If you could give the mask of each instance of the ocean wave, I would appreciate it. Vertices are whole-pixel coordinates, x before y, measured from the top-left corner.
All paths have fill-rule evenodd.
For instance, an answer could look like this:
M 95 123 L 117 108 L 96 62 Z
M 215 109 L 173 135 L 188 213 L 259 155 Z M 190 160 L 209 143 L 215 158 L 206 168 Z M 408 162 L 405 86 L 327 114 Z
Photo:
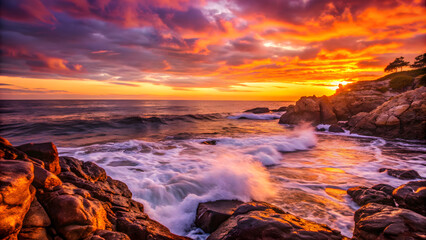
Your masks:
M 132 140 L 124 142 L 100 144 L 76 148 L 59 148 L 60 154 L 75 157 L 85 161 L 93 161 L 105 168 L 108 174 L 127 183 L 134 194 L 134 198 L 143 202 L 150 216 L 164 224 L 174 232 L 180 234 L 186 234 L 190 230 L 195 214 L 198 203 L 223 199 L 237 199 L 242 201 L 259 200 L 268 200 L 275 196 L 277 188 L 273 182 L 265 166 L 279 163 L 283 158 L 282 152 L 305 150 L 317 144 L 313 128 L 299 128 L 285 136 L 272 136 L 241 138 L 216 138 L 216 145 L 208 145 L 200 144 L 200 140 L 194 139 L 178 141 L 149 142 L 138 140 Z

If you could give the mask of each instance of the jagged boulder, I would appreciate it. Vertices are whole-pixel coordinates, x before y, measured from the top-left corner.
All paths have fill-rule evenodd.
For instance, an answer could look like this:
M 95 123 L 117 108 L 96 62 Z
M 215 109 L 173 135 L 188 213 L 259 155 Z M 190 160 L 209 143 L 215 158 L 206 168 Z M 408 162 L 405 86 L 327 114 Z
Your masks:
M 417 171 L 410 169 L 394 169 L 386 168 L 382 168 L 378 170 L 380 171 L 378 172 L 385 172 L 390 176 L 404 180 L 418 179 L 422 179 L 422 178 Z
M 331 105 L 327 97 L 325 96 L 319 98 L 314 96 L 310 97 L 303 97 L 298 100 L 294 106 L 288 107 L 286 112 L 280 117 L 279 123 L 284 124 L 297 124 L 301 122 L 310 122 L 315 125 L 322 123 L 328 124 L 332 124 L 337 123 L 337 119 L 334 113 Z
M 219 200 L 212 202 L 200 203 L 197 208 L 196 218 L 195 222 L 196 226 L 200 227 L 205 233 L 210 233 L 216 230 L 219 226 L 222 223 L 230 217 L 239 205 L 243 204 L 243 202 L 235 200 Z
M 255 108 L 244 111 L 244 112 L 248 112 L 257 114 L 266 113 L 270 112 L 269 108 L 263 107 L 257 107 L 259 108 Z
M 400 207 L 406 208 L 414 211 L 425 216 L 426 216 L 426 179 L 421 181 L 413 181 L 402 185 L 395 189 L 392 194 L 394 198 Z
M 221 224 L 218 229 L 209 236 L 208 240 L 243 239 L 249 240 L 266 239 L 286 239 L 290 240 L 309 239 L 328 240 L 337 239 L 345 239 L 338 231 L 334 230 L 323 224 L 319 224 L 299 218 L 280 209 L 270 204 L 259 202 L 251 202 L 240 205 L 235 211 L 230 218 Z
M 360 206 L 362 206 L 369 203 L 378 203 L 386 205 L 395 206 L 392 196 L 384 191 L 377 189 L 382 189 L 380 188 L 370 188 L 359 186 L 361 187 L 354 187 L 347 190 L 348 195 L 350 195 L 354 202 L 355 202 Z
M 396 138 L 417 139 L 426 139 L 426 87 L 422 87 L 414 90 L 408 91 L 398 95 L 392 98 L 361 118 L 350 128 L 351 132 L 361 134 Z
M 407 209 L 400 208 L 374 203 L 370 203 L 363 206 L 355 212 L 354 218 L 355 222 L 355 227 L 353 237 L 353 239 L 369 240 L 378 239 L 423 239 L 426 234 L 426 217 Z
M 51 221 L 44 209 L 35 197 L 35 199 L 32 202 L 28 212 L 25 216 L 23 223 L 23 227 L 19 233 L 18 238 L 27 240 L 31 239 L 38 240 L 48 240 L 49 238 L 46 228 L 51 225 Z
M 26 144 L 16 147 L 16 149 L 26 153 L 28 156 L 39 159 L 43 161 L 46 169 L 47 170 L 55 174 L 59 174 L 60 172 L 59 158 L 56 146 L 51 142 L 46 142 L 48 143 L 38 143 L 36 144 L 32 143 Z
M 17 239 L 17 236 L 23 225 L 24 217 L 30 208 L 31 202 L 33 201 L 35 194 L 35 190 L 31 185 L 34 177 L 33 170 L 33 164 L 25 161 L 9 160 L 0 160 L 0 214 L 1 212 L 0 221 L 0 239 Z

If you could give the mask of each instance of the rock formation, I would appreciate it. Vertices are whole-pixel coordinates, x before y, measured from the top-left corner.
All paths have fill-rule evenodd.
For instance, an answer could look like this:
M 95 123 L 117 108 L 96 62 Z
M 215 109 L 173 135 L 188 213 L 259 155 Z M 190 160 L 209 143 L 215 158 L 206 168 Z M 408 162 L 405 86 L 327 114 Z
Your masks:
M 54 143 L 28 144 L 15 148 L 6 140 L 0 137 L 0 211 L 3 215 L 0 219 L 0 239 L 35 239 L 39 240 L 50 239 L 64 239 L 68 240 L 81 239 L 101 240 L 156 239 L 188 239 L 171 233 L 166 227 L 151 219 L 144 212 L 144 208 L 142 204 L 131 199 L 132 195 L 125 183 L 113 179 L 106 175 L 105 170 L 91 162 L 85 162 L 69 157 L 59 157 Z
M 337 119 L 332 109 L 332 107 L 327 97 L 325 96 L 319 98 L 314 96 L 310 97 L 303 97 L 298 100 L 294 106 L 290 105 L 287 109 L 286 113 L 281 116 L 279 123 L 284 124 L 297 124 L 303 121 L 310 122 L 315 125 L 322 123 L 330 124 L 337 123 Z
M 220 201 L 200 204 L 198 208 L 196 221 L 208 228 L 215 229 L 207 240 L 243 239 L 251 240 L 264 239 L 297 239 L 347 239 L 339 233 L 341 232 L 334 230 L 323 224 L 316 223 L 300 218 L 288 213 L 273 205 L 263 202 L 255 202 L 243 203 L 235 201 L 229 201 L 224 200 Z M 208 217 L 202 217 L 209 211 Z M 213 217 L 217 221 L 212 221 Z M 219 224 L 218 229 L 216 226 Z
M 392 98 L 369 113 L 362 116 L 357 116 L 357 122 L 350 128 L 351 132 L 362 134 L 395 138 L 426 139 L 426 87 L 421 87 L 414 90 L 408 91 Z

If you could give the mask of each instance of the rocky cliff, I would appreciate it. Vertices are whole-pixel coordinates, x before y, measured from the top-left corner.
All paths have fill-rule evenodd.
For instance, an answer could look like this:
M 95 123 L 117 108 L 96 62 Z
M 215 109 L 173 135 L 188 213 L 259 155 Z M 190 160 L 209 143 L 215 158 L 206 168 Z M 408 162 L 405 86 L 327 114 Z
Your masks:
M 426 68 L 416 70 L 396 73 L 394 73 L 373 81 L 364 81 L 358 82 L 339 88 L 334 95 L 318 97 L 314 96 L 310 97 L 303 97 L 298 100 L 294 106 L 290 105 L 287 110 L 281 117 L 279 123 L 286 124 L 297 124 L 303 121 L 310 122 L 315 125 L 322 123 L 327 124 L 333 124 L 339 121 L 344 121 L 349 120 L 349 129 L 353 132 L 368 135 L 373 135 L 396 138 L 419 139 L 425 139 L 425 101 L 424 90 Z

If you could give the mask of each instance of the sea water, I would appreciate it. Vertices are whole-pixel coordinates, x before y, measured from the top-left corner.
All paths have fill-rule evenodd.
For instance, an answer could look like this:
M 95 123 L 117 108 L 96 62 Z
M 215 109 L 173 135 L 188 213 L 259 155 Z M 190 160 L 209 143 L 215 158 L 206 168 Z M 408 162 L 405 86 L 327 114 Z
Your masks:
M 74 157 L 86 161 L 92 161 L 104 168 L 111 177 L 125 182 L 133 193 L 133 197 L 143 203 L 149 216 L 167 226 L 174 233 L 202 239 L 207 236 L 193 225 L 197 206 L 201 202 L 223 199 L 237 199 L 243 201 L 257 200 L 270 202 L 297 216 L 328 225 L 339 230 L 348 237 L 352 236 L 354 211 L 359 208 L 346 193 L 347 188 L 361 185 L 369 187 L 379 183 L 386 183 L 396 187 L 407 182 L 378 172 L 378 168 L 414 169 L 426 177 L 426 144 L 420 141 L 393 140 L 342 133 L 317 132 L 309 125 L 289 126 L 278 124 L 278 118 L 284 113 L 276 112 L 261 114 L 245 113 L 244 110 L 256 107 L 268 107 L 274 110 L 291 102 L 182 101 L 171 101 L 63 100 L 59 101 L 1 101 L 1 135 L 16 145 L 28 142 L 39 142 L 52 141 L 59 147 L 60 155 Z M 201 144 L 214 139 L 215 145 Z

